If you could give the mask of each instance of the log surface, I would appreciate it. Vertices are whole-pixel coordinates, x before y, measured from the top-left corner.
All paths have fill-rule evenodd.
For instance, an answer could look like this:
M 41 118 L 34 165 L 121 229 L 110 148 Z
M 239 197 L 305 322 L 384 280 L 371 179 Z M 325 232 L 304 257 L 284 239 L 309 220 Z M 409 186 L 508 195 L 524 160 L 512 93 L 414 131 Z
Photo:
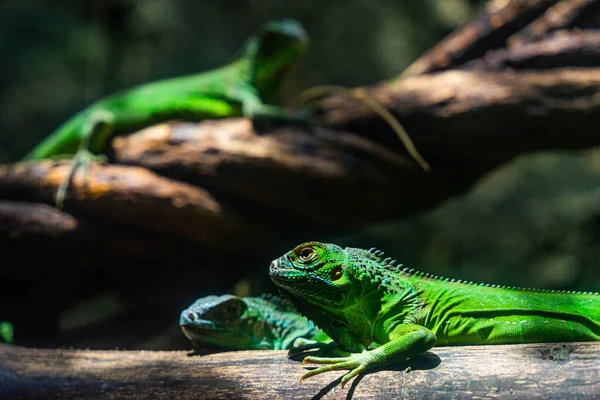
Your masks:
M 323 398 L 327 399 L 436 398 L 468 399 L 477 398 L 596 398 L 600 392 L 600 343 L 570 343 L 566 344 L 546 344 L 439 347 L 410 362 L 360 376 L 342 389 L 339 383 L 343 372 L 339 371 L 318 375 L 300 384 L 299 379 L 305 368 L 298 362 L 287 359 L 285 351 L 246 351 L 226 352 L 202 356 L 191 356 L 186 352 L 51 350 L 0 345 L 0 399 L 95 399 L 99 398 L 176 399 L 306 399 Z

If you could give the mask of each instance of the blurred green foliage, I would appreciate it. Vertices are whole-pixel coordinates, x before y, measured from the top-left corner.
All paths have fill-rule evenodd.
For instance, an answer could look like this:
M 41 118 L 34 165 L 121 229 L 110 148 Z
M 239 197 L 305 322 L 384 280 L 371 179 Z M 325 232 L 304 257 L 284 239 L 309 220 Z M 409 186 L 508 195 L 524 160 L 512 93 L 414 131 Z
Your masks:
M 4 321 L 0 321 L 0 342 L 9 343 L 13 343 L 13 327 L 11 323 Z

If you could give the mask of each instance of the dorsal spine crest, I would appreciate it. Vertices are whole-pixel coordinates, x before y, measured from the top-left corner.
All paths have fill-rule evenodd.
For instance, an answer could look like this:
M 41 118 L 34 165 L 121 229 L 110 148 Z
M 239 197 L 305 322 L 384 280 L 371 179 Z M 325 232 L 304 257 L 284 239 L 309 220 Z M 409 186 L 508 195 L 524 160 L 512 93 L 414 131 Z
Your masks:
M 444 277 L 416 270 L 413 268 L 406 267 L 402 264 L 398 264 L 396 260 L 390 257 L 382 258 L 385 253 L 373 247 L 366 251 L 378 257 L 380 264 L 383 269 L 397 273 L 399 271 L 413 276 L 417 278 L 437 280 L 447 282 L 478 286 L 513 290 L 530 291 L 546 293 L 571 294 L 594 295 L 600 295 L 600 292 L 559 290 L 553 289 L 528 288 L 504 285 L 499 285 L 487 283 L 478 283 L 471 281 Z M 386 278 L 381 277 L 379 272 L 368 267 L 366 272 L 373 282 L 378 282 L 386 285 L 390 285 L 390 280 Z

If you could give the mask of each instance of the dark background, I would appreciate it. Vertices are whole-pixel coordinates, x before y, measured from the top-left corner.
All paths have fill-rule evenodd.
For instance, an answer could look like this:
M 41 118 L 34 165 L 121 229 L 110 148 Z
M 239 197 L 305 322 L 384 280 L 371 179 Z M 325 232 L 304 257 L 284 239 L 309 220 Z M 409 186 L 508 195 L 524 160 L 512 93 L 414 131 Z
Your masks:
M 367 85 L 395 77 L 418 56 L 456 28 L 473 18 L 485 2 L 461 0 L 279 1 L 271 0 L 239 1 L 95 0 L 49 1 L 13 0 L 0 2 L 0 163 L 15 161 L 70 116 L 101 97 L 149 81 L 200 72 L 235 60 L 243 41 L 268 20 L 291 17 L 303 23 L 311 38 L 311 47 L 282 85 L 280 98 L 286 101 L 303 89 L 318 84 Z M 584 152 L 549 152 L 524 156 L 491 172 L 463 197 L 449 200 L 431 212 L 398 221 L 392 221 L 335 238 L 338 244 L 369 248 L 375 246 L 404 263 L 429 272 L 462 279 L 510 285 L 593 291 L 600 289 L 600 270 L 598 266 L 600 227 L 600 152 L 592 150 Z M 88 334 L 52 341 L 51 345 L 161 349 L 188 346 L 177 328 L 178 312 L 194 299 L 188 295 L 177 302 L 179 308 L 170 310 L 172 324 L 153 326 L 153 314 L 139 315 L 140 328 L 148 331 L 143 341 L 99 334 L 92 340 Z M 121 314 L 123 297 L 111 291 L 86 302 L 61 315 L 57 329 L 68 332 Z M 216 284 L 209 276 L 212 268 L 198 259 L 208 278 L 197 282 L 197 296 L 227 292 L 247 295 L 273 289 L 266 278 L 266 266 L 249 263 L 246 274 L 235 283 Z M 166 264 L 163 272 L 153 270 L 152 274 L 177 274 L 176 266 Z M 3 260 L 1 268 L 18 268 L 18 261 Z M 120 279 L 117 273 L 102 277 L 108 282 Z M 19 325 L 14 328 L 19 343 Z M 43 345 L 42 340 L 25 344 Z

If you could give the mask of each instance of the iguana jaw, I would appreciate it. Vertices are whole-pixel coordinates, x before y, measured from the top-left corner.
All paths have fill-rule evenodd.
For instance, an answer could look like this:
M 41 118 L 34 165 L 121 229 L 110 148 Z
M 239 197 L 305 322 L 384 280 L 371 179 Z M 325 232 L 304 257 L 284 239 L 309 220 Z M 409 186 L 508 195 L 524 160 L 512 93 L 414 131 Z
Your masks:
M 289 258 L 287 254 L 271 262 L 269 274 L 272 280 L 280 289 L 283 292 L 288 292 L 283 296 L 292 295 L 299 301 L 303 301 L 309 303 L 313 303 L 318 308 L 328 308 L 333 312 L 343 304 L 346 295 L 343 289 L 335 288 L 319 275 L 312 272 L 320 266 L 297 269 Z M 337 299 L 334 299 L 334 295 L 337 295 Z M 296 305 L 296 301 L 291 301 Z
M 199 343 L 207 343 L 222 346 L 243 349 L 257 349 L 262 348 L 254 342 L 254 338 L 242 332 L 214 326 L 211 327 L 210 324 L 202 325 L 197 325 L 185 324 L 180 326 L 180 327 L 185 336 L 196 345 Z

